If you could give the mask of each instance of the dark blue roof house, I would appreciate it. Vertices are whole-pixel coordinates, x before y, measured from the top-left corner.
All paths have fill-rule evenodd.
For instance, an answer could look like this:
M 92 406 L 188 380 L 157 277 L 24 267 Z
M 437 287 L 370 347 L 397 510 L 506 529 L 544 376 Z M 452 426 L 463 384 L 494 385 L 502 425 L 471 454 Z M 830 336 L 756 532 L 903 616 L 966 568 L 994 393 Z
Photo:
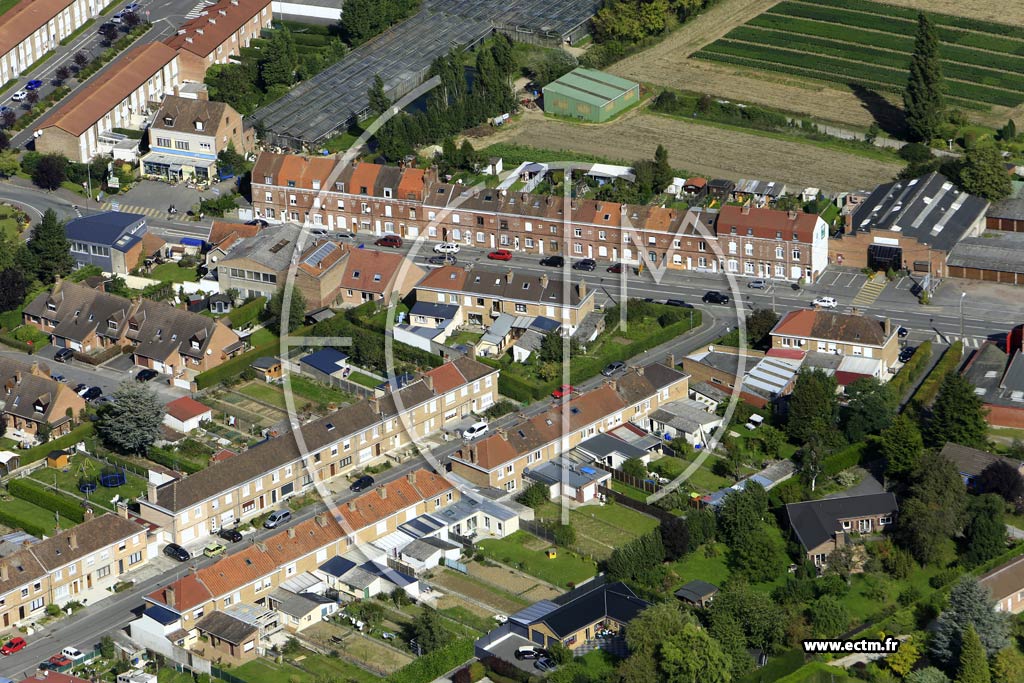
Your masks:
M 339 377 L 348 370 L 347 360 L 349 356 L 336 349 L 328 347 L 316 351 L 300 359 L 301 366 L 305 372 L 319 378 Z
M 65 234 L 70 243 L 70 251 L 76 263 L 76 268 L 92 265 L 98 266 L 103 272 L 125 275 L 136 267 L 143 253 L 142 240 L 147 231 L 147 227 L 144 215 L 114 211 L 109 211 L 71 220 L 65 226 Z

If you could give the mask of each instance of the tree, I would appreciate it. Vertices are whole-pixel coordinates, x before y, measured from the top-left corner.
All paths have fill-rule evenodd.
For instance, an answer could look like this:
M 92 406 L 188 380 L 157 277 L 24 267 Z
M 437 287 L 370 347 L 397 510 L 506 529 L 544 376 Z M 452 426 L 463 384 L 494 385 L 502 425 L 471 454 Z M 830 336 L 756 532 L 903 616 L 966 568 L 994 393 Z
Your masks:
M 71 75 L 71 70 L 66 64 L 62 64 L 56 69 L 55 73 L 55 77 L 57 81 L 62 83 L 68 79 Z
M 846 630 L 850 622 L 850 616 L 845 606 L 834 597 L 826 595 L 817 599 L 808 609 L 808 613 L 815 635 L 824 638 L 834 638 Z
M 757 439 L 760 443 L 762 452 L 769 458 L 776 458 L 780 455 L 779 451 L 785 442 L 785 437 L 782 431 L 768 424 L 762 424 L 758 430 Z
M 1024 680 L 1024 655 L 1015 647 L 1011 646 L 999 650 L 992 660 L 991 669 L 993 683 L 1018 683 Z
M 717 527 L 724 542 L 731 547 L 740 546 L 760 529 L 768 514 L 768 498 L 763 488 L 755 482 L 750 482 L 742 491 L 729 492 L 720 506 L 717 521 Z
M 141 19 L 136 12 L 132 11 L 122 13 L 122 25 L 129 31 L 130 31 L 141 24 Z
M 992 493 L 970 498 L 967 511 L 967 521 L 964 528 L 964 558 L 970 566 L 976 566 L 996 557 L 1006 549 L 1006 540 L 1007 532 L 1004 521 L 1005 502 L 998 496 Z
M 801 371 L 789 399 L 789 411 L 786 428 L 790 440 L 799 444 L 807 443 L 811 434 L 822 429 L 828 432 L 833 432 L 838 414 L 837 383 L 835 378 L 818 369 Z
M 58 220 L 54 211 L 51 209 L 46 211 L 41 221 L 35 225 L 27 244 L 28 251 L 32 254 L 36 266 L 34 275 L 41 281 L 47 284 L 52 283 L 56 277 L 63 277 L 69 274 L 74 266 L 74 261 L 70 253 L 70 244 L 66 237 L 64 229 L 64 223 Z
M 1024 480 L 1016 467 L 1003 460 L 996 460 L 982 471 L 975 483 L 977 490 L 998 495 L 1008 502 L 1015 502 L 1024 496 Z
M 981 399 L 975 392 L 971 384 L 956 371 L 946 373 L 934 403 L 927 433 L 929 444 L 935 447 L 940 447 L 949 442 L 983 449 L 987 444 L 987 423 L 985 419 L 985 409 Z
M 934 667 L 929 666 L 923 669 L 911 672 L 906 678 L 906 683 L 949 683 L 949 679 L 944 672 Z
M 901 642 L 897 651 L 885 658 L 885 662 L 891 670 L 904 679 L 910 673 L 914 666 L 921 656 L 921 651 L 914 641 L 913 636 L 909 636 L 907 639 Z
M 620 469 L 625 474 L 641 480 L 647 477 L 647 469 L 643 462 L 639 460 L 627 460 L 622 465 Z
M 663 519 L 658 526 L 667 561 L 672 562 L 677 560 L 684 556 L 689 550 L 690 539 L 687 521 L 683 518 L 675 517 L 669 519 Z
M 999 139 L 1005 142 L 1011 142 L 1015 140 L 1017 136 L 1017 132 L 1015 122 L 1010 118 L 1005 125 L 999 130 Z
M 900 414 L 895 417 L 887 428 L 881 432 L 880 447 L 881 452 L 886 461 L 886 471 L 889 476 L 904 478 L 910 475 L 916 468 L 924 451 L 923 439 L 915 422 L 905 414 Z
M 433 607 L 425 605 L 421 613 L 415 618 L 410 627 L 411 633 L 423 654 L 439 649 L 448 644 L 451 636 L 441 623 L 441 618 Z
M 9 109 L 4 110 L 2 116 L 0 116 L 0 123 L 2 123 L 4 128 L 11 128 L 15 123 L 17 119 L 17 115 L 13 109 L 7 108 Z
M 575 355 L 579 352 L 579 345 L 575 338 L 571 337 L 563 337 L 557 333 L 552 332 L 545 335 L 542 339 L 541 345 L 538 351 L 538 360 L 543 363 L 556 363 L 561 364 L 565 357 L 565 348 L 568 347 L 569 358 Z
M 111 636 L 102 636 L 100 643 L 100 652 L 102 657 L 109 660 L 114 658 L 116 654 L 115 644 Z
M 385 112 L 391 106 L 391 102 L 384 91 L 384 84 L 381 77 L 378 73 L 374 78 L 373 82 L 368 92 L 368 105 L 371 115 L 379 116 Z
M 644 609 L 630 622 L 630 626 L 626 633 L 626 641 L 631 653 L 654 654 L 664 639 L 666 634 L 681 630 L 687 625 L 696 624 L 692 614 L 683 611 L 679 605 L 678 601 L 656 603 Z
M 67 158 L 54 154 L 46 154 L 39 158 L 38 162 L 32 173 L 33 182 L 42 189 L 53 190 L 59 187 L 66 179 Z
M 902 546 L 911 552 L 916 560 L 922 564 L 940 564 L 951 559 L 952 538 L 961 532 L 966 504 L 966 494 L 961 478 L 952 462 L 935 453 L 930 453 L 922 458 L 912 478 L 908 496 L 901 507 L 899 523 L 896 530 L 896 538 Z
M 146 385 L 130 382 L 125 382 L 114 392 L 113 401 L 103 407 L 99 419 L 96 424 L 97 431 L 106 444 L 117 452 L 135 455 L 145 455 L 150 447 L 160 435 L 163 417 L 163 404 L 154 391 Z
M 762 523 L 746 542 L 735 546 L 730 546 L 729 557 L 730 566 L 737 572 L 754 582 L 771 581 L 783 573 L 788 563 L 783 541 L 774 528 Z
M 842 445 L 840 433 L 831 425 L 819 417 L 814 417 L 804 427 L 807 434 L 806 441 L 797 454 L 801 472 L 809 484 L 812 492 L 815 490 L 817 479 L 823 468 L 825 458 L 837 450 Z
M 756 308 L 746 318 L 746 330 L 748 343 L 753 347 L 757 349 L 767 349 L 770 345 L 770 333 L 781 317 L 769 308 Z
M 657 663 L 653 654 L 649 653 L 632 653 L 629 657 L 622 661 L 616 669 L 619 683 L 660 683 L 657 668 Z
M 117 26 L 110 23 L 102 25 L 99 31 L 104 40 L 109 44 L 113 43 L 117 39 L 119 32 Z M 76 53 L 76 64 L 77 62 L 77 55 L 82 53 Z M 85 64 L 79 64 L 80 67 Z
M 80 68 L 84 67 L 89 61 L 89 57 L 84 51 L 80 50 L 73 55 L 73 62 Z
M 673 173 L 671 166 L 668 159 L 668 152 L 660 143 L 656 149 L 654 159 L 654 171 L 653 188 L 656 193 L 662 193 L 672 181 Z
M 282 315 L 284 311 L 285 292 L 286 284 L 282 283 L 271 298 L 268 304 L 268 309 L 274 320 L 270 324 L 271 330 L 280 335 L 292 332 L 301 327 L 305 319 L 305 313 L 306 303 L 303 295 L 299 288 L 294 286 L 291 289 L 286 321 L 282 321 Z
M 659 651 L 659 669 L 663 676 L 664 683 L 729 683 L 732 679 L 729 670 L 729 662 L 718 644 L 703 630 L 692 624 L 687 624 L 680 630 L 665 635 Z
M 534 482 L 516 499 L 519 503 L 535 509 L 541 506 L 550 500 L 548 486 L 540 482 Z
M 911 139 L 927 143 L 934 137 L 938 126 L 942 123 L 943 101 L 943 82 L 941 73 L 938 38 L 935 30 L 927 16 L 923 12 L 918 14 L 918 25 L 914 48 L 911 59 L 907 85 L 903 95 L 906 120 Z
M 616 580 L 626 580 L 650 586 L 661 580 L 665 553 L 659 532 L 651 532 L 615 548 L 606 563 L 606 569 L 609 576 Z
M 9 150 L 10 146 L 10 139 L 6 132 L 0 130 L 0 151 L 4 151 Z
M 737 439 L 726 437 L 722 442 L 725 453 L 725 457 L 721 462 L 728 468 L 730 475 L 737 481 L 741 478 L 742 466 L 747 462 L 747 457 L 741 445 Z
M 964 634 L 956 679 L 956 683 L 990 683 L 991 680 L 986 653 L 978 634 L 973 624 L 969 624 Z
M 1010 176 L 1007 172 L 1000 152 L 992 140 L 986 140 L 967 150 L 960 168 L 959 184 L 964 191 L 993 201 L 1003 199 L 1010 195 L 1012 188 Z
M 882 384 L 875 377 L 859 379 L 846 387 L 847 404 L 842 412 L 844 431 L 849 442 L 858 442 L 870 434 L 877 434 L 890 424 L 897 412 L 899 399 L 889 384 Z
M 881 132 L 881 130 L 877 122 L 872 122 L 868 129 L 864 139 L 868 143 L 873 145 L 876 141 Z
M 297 64 L 297 54 L 293 38 L 287 29 L 283 28 L 274 32 L 267 44 L 261 50 L 261 55 L 259 63 L 259 72 L 264 88 L 268 89 L 278 85 L 283 86 L 289 86 L 294 83 Z
M 847 544 L 837 548 L 829 554 L 826 574 L 839 576 L 848 586 L 851 582 L 851 578 L 856 566 L 856 557 L 853 545 Z
M 951 668 L 960 660 L 963 641 L 968 627 L 973 627 L 989 657 L 1009 645 L 1009 620 L 1006 612 L 997 612 L 989 591 L 971 577 L 965 575 L 950 591 L 947 608 L 938 617 L 929 650 L 932 659 Z
M 7 268 L 0 272 L 0 312 L 4 312 L 16 309 L 24 302 L 27 292 L 27 284 L 25 276 L 21 269 L 17 268 Z
M 781 646 L 785 636 L 782 622 L 779 618 L 779 607 L 770 596 L 762 592 L 753 590 L 744 579 L 730 578 L 721 588 L 709 609 L 709 621 L 713 629 L 720 620 L 731 619 L 742 627 L 747 646 L 762 649 L 769 652 L 776 651 Z
M 30 107 L 33 106 L 39 102 L 39 93 L 35 90 L 27 92 L 26 101 Z

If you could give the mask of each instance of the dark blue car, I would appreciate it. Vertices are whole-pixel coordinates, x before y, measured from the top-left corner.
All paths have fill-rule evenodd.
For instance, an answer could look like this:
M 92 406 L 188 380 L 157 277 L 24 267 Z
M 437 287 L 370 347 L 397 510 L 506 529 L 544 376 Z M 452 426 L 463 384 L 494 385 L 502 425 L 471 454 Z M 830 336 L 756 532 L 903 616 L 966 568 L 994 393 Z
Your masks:
M 26 84 L 25 89 L 31 91 L 39 89 L 43 86 L 43 81 L 39 80 L 31 80 Z

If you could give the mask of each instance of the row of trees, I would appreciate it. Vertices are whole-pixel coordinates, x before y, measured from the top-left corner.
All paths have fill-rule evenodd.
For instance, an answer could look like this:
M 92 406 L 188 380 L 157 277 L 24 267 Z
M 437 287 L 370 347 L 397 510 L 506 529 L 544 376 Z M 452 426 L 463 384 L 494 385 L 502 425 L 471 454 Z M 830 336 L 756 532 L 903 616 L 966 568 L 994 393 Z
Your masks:
M 645 204 L 656 195 L 663 193 L 672 181 L 673 171 L 668 159 L 668 152 L 660 143 L 656 149 L 654 159 L 642 159 L 635 162 L 631 168 L 636 180 L 632 181 L 618 178 L 600 187 L 595 194 L 597 199 L 618 203 Z

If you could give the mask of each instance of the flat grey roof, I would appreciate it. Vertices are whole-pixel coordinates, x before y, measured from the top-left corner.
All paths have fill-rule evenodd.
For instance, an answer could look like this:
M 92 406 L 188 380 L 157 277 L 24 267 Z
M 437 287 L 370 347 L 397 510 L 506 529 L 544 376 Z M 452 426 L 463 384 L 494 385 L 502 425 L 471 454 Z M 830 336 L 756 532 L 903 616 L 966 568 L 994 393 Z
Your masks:
M 953 247 L 947 260 L 947 265 L 961 267 L 1017 273 L 1024 273 L 1024 233 L 1004 232 L 996 230 L 985 231 L 984 236 L 965 239 Z

